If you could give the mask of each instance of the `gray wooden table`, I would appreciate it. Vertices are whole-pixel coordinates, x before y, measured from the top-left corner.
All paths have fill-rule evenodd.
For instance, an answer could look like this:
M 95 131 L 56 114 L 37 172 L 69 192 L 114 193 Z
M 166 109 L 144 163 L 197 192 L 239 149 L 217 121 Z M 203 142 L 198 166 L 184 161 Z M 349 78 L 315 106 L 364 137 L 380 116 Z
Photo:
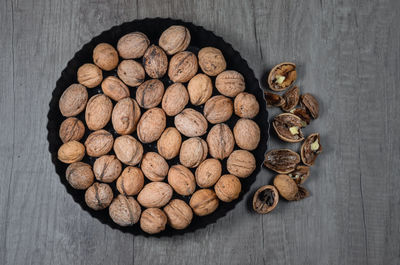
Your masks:
M 335 0 L 292 1 L 288 0 L 163 1 L 148 0 L 124 1 L 2 0 L 0 7 L 0 226 L 0 264 L 262 264 L 400 264 L 400 91 L 399 87 L 400 79 L 400 0 L 349 1 Z M 313 196 L 303 201 L 291 203 L 281 202 L 273 213 L 264 216 L 254 214 L 247 209 L 246 202 L 253 194 L 247 194 L 244 200 L 224 218 L 204 229 L 188 235 L 162 239 L 137 237 L 114 230 L 92 218 L 75 203 L 60 182 L 50 158 L 46 136 L 48 104 L 57 79 L 68 61 L 81 46 L 102 31 L 125 21 L 141 18 L 158 16 L 183 19 L 210 29 L 230 43 L 247 59 L 264 87 L 264 73 L 275 64 L 287 60 L 296 62 L 299 70 L 299 85 L 302 91 L 315 94 L 321 103 L 321 116 L 305 132 L 321 132 L 324 149 L 306 185 Z M 252 188 L 251 193 L 258 187 L 271 182 L 273 173 L 263 168 Z M 280 146 L 299 147 L 283 144 L 273 137 L 269 142 L 269 148 Z

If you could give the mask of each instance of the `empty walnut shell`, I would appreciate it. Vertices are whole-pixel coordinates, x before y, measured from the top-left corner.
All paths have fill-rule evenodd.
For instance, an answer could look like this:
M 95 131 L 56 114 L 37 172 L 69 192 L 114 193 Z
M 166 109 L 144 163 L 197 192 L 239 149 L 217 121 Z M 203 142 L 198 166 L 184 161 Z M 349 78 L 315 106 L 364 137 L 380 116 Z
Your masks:
M 319 115 L 319 106 L 318 102 L 314 96 L 308 93 L 301 95 L 300 100 L 302 106 L 307 109 L 307 110 L 311 115 L 314 119 L 317 119 Z
M 116 155 L 119 160 L 123 163 L 127 165 L 134 166 L 138 164 L 141 160 L 143 155 L 143 147 L 140 142 L 130 135 L 122 135 L 124 136 L 117 137 L 114 142 L 114 146 L 113 148 Z
M 207 188 L 213 186 L 218 180 L 221 176 L 222 170 L 222 166 L 220 161 L 216 159 L 212 158 L 203 161 L 197 168 L 195 172 L 196 182 L 199 187 L 203 188 Z
M 287 90 L 283 95 L 283 99 L 285 100 L 285 104 L 281 106 L 281 109 L 284 111 L 288 112 L 298 105 L 300 96 L 300 90 L 297 86 L 293 86 L 293 87 Z
M 278 94 L 276 94 L 265 91 L 264 94 L 265 94 L 265 98 L 267 103 L 267 107 L 279 107 L 285 104 L 285 100 Z
M 142 169 L 140 169 L 136 167 L 128 166 L 122 172 L 120 176 L 117 180 L 116 185 L 117 190 L 122 194 L 127 195 L 132 195 L 130 196 L 136 195 L 140 192 L 144 185 L 144 176 L 141 170 Z
M 165 230 L 165 229 L 167 222 L 167 218 L 165 214 L 161 209 L 155 208 L 149 208 L 145 210 L 142 213 L 140 220 L 140 226 L 143 231 L 149 234 L 155 234 Z
M 251 119 L 255 117 L 259 112 L 259 104 L 255 96 L 252 94 L 245 92 L 241 92 L 235 97 L 234 102 L 234 111 L 236 115 L 242 118 L 247 118 Z
M 168 203 L 172 197 L 173 191 L 172 187 L 168 184 L 164 182 L 149 182 L 151 183 L 146 184 L 139 194 L 137 198 L 138 202 L 143 206 L 147 208 L 158 208 L 162 207 Z
M 230 97 L 234 97 L 245 90 L 245 81 L 243 75 L 236 71 L 232 70 L 227 70 L 217 75 L 215 82 L 215 86 L 220 93 L 226 96 Z
M 295 152 L 291 150 L 287 149 L 276 149 L 268 152 L 265 156 L 265 158 L 264 165 L 268 168 L 278 173 L 285 174 L 289 173 L 295 170 L 296 166 L 300 163 L 300 155 Z
M 188 204 L 182 200 L 178 199 L 172 199 L 163 209 L 166 215 L 167 215 L 168 223 L 172 228 L 180 230 L 185 228 L 188 227 L 191 222 L 193 218 L 193 214 L 192 210 Z
M 226 69 L 226 62 L 224 57 L 222 53 L 219 49 L 212 47 L 204 47 L 198 52 L 199 64 L 200 67 L 204 73 L 210 76 L 215 76 L 217 75 Z
M 143 65 L 146 72 L 151 78 L 160 78 L 164 76 L 167 71 L 168 67 L 168 60 L 166 55 L 164 51 L 159 47 L 155 45 L 151 45 L 146 51 L 143 57 Z
M 258 145 L 260 140 L 260 133 L 261 135 L 260 129 L 256 122 L 253 121 L 253 120 L 241 118 L 237 122 L 233 130 L 234 136 L 236 143 L 240 148 L 251 151 L 257 148 Z
M 187 90 L 183 84 L 179 83 L 174 83 L 167 88 L 164 94 L 162 101 L 162 108 L 168 116 L 174 116 L 181 112 L 188 103 L 189 101 L 189 96 Z
M 227 160 L 227 165 L 226 165 L 228 172 L 240 178 L 245 178 L 249 176 L 253 173 L 256 168 L 256 161 L 254 155 L 248 151 L 244 150 L 234 150 L 230 155 Z
M 296 183 L 297 184 L 302 184 L 306 181 L 310 174 L 310 168 L 307 166 L 302 165 L 298 165 L 294 171 L 288 174 Z
M 76 116 L 84 110 L 88 101 L 88 93 L 86 89 L 83 85 L 79 84 L 72 84 L 64 91 L 60 98 L 59 103 L 59 108 L 62 115 L 66 117 Z
M 112 220 L 116 223 L 121 226 L 130 226 L 138 222 L 141 214 L 141 208 L 139 204 L 133 197 L 127 196 L 120 194 L 114 199 L 109 207 L 109 214 Z
M 119 177 L 122 170 L 122 166 L 120 161 L 114 156 L 116 155 L 103 155 L 96 160 L 93 166 L 93 171 L 97 180 L 103 182 L 110 183 L 112 182 Z
M 145 77 L 145 71 L 142 65 L 139 63 L 133 60 L 123 60 L 119 65 L 117 70 L 118 76 L 126 85 L 131 86 L 138 86 L 144 81 Z
M 77 141 L 69 141 L 71 142 L 64 143 L 58 150 L 58 158 L 61 162 L 69 164 L 80 161 L 82 160 L 85 154 L 85 149 L 84 145 Z
M 142 57 L 150 43 L 150 42 L 146 35 L 140 32 L 133 32 L 128 34 L 127 34 L 122 37 L 118 40 L 117 47 L 120 56 L 125 59 L 134 59 Z
M 159 45 L 168 55 L 172 55 L 178 52 L 183 51 L 188 47 L 191 40 L 191 36 L 189 31 L 186 27 L 179 25 L 173 25 L 164 31 L 161 35 L 159 41 Z
M 84 135 L 85 131 L 85 128 L 83 122 L 78 119 L 74 117 L 70 117 L 63 121 L 60 126 L 59 132 L 59 136 L 63 143 L 64 143 L 75 140 L 76 141 L 80 141 Z
M 215 124 L 224 122 L 230 119 L 233 113 L 233 103 L 231 99 L 221 95 L 217 95 L 209 99 L 204 106 L 203 112 L 205 117 L 210 123 Z
M 150 143 L 155 141 L 159 139 L 166 126 L 166 116 L 164 112 L 161 108 L 151 108 L 144 113 L 141 118 L 138 124 L 137 129 L 137 133 L 139 140 L 143 143 Z
M 193 105 L 197 106 L 203 104 L 211 97 L 213 89 L 212 80 L 207 75 L 200 73 L 196 75 L 189 81 L 188 86 L 188 90 L 190 101 Z
M 99 130 L 106 126 L 110 120 L 112 112 L 113 106 L 111 101 L 106 95 L 102 94 L 98 94 L 91 97 L 88 102 L 85 113 L 85 118 L 86 124 L 90 130 Z
M 100 130 L 90 133 L 85 142 L 86 152 L 89 156 L 95 157 L 99 157 L 106 154 L 111 151 L 112 147 L 113 147 L 114 139 L 111 133 L 105 130 Z
M 280 195 L 288 201 L 299 200 L 303 199 L 309 196 L 309 192 L 304 188 L 300 186 L 298 186 L 294 180 L 289 176 L 288 175 L 278 174 L 274 179 L 274 185 L 278 191 Z
M 121 135 L 125 135 L 130 134 L 135 131 L 139 120 L 141 115 L 141 111 L 139 106 L 134 99 L 127 97 L 129 98 L 124 98 L 117 102 L 112 112 L 112 124 L 114 129 L 117 133 Z
M 113 197 L 113 192 L 111 188 L 108 184 L 95 182 L 95 183 L 86 190 L 85 195 L 85 201 L 88 206 L 94 210 L 100 210 L 104 209 L 108 207 L 112 201 Z
M 210 155 L 213 157 L 221 160 L 229 156 L 232 152 L 234 148 L 235 142 L 233 134 L 229 127 L 225 123 L 221 123 L 213 126 L 209 132 L 207 136 L 207 141 Z
M 182 137 L 177 129 L 173 127 L 168 127 L 162 134 L 157 143 L 157 147 L 158 153 L 166 159 L 169 160 L 177 156 L 179 153 L 182 141 Z
M 307 126 L 310 123 L 311 119 L 311 118 L 306 109 L 302 108 L 297 108 L 293 109 L 289 112 L 299 117 L 303 122 L 303 127 Z
M 102 89 L 103 93 L 115 101 L 118 101 L 122 99 L 130 96 L 130 93 L 128 88 L 118 77 L 112 76 L 107 76 L 109 77 L 105 78 L 101 84 Z
M 179 159 L 181 164 L 187 167 L 192 168 L 198 167 L 200 163 L 206 159 L 208 152 L 208 147 L 206 141 L 198 137 L 193 137 L 195 138 L 190 138 L 184 141 L 182 144 L 180 151 Z
M 197 57 L 191 52 L 187 51 L 183 51 L 176 54 L 172 57 L 169 64 L 168 75 L 170 79 L 174 82 L 179 82 L 184 83 L 189 81 L 197 72 L 198 68 Z
M 274 186 L 270 185 L 266 185 L 261 187 L 255 192 L 255 193 L 253 197 L 253 210 L 258 213 L 261 214 L 266 214 L 274 210 L 277 205 L 279 201 L 279 195 L 277 190 Z
M 143 157 L 141 164 L 141 168 L 143 172 L 143 173 L 149 180 L 154 181 L 163 181 L 166 176 L 167 176 L 169 167 L 167 163 L 163 157 L 157 153 L 153 152 L 147 152 Z
M 293 142 L 291 143 L 298 142 L 299 142 L 305 139 L 301 130 L 301 127 L 303 127 L 303 123 L 301 119 L 297 116 L 293 114 L 289 113 L 284 113 L 277 115 L 272 123 L 274 129 L 280 139 L 287 142 Z
M 200 136 L 204 135 L 207 131 L 208 124 L 207 121 L 203 115 L 199 112 L 193 109 L 189 108 L 187 108 L 182 111 L 182 112 L 175 116 L 174 121 L 175 126 L 178 130 L 179 132 L 188 137 L 193 137 Z
M 156 79 L 151 79 L 146 81 L 139 86 L 136 91 L 136 100 L 141 107 L 147 109 L 155 107 L 161 103 L 163 97 L 164 91 L 164 85 L 160 80 Z
M 94 178 L 94 174 L 90 165 L 82 162 L 76 162 L 71 164 L 67 167 L 67 169 L 65 175 L 68 182 L 74 189 L 84 190 L 91 186 L 93 184 Z
M 192 194 L 195 190 L 196 189 L 196 185 L 195 178 L 193 174 L 189 169 L 182 165 L 174 165 L 169 169 L 168 174 L 168 182 L 174 190 L 177 193 L 184 196 L 188 196 Z
M 77 73 L 77 78 L 78 82 L 86 87 L 91 88 L 93 88 L 97 86 L 101 83 L 103 78 L 102 71 L 100 68 L 93 64 L 87 63 L 79 67 Z
M 322 151 L 322 147 L 320 141 L 320 137 L 319 133 L 315 133 L 310 135 L 309 135 L 304 142 L 301 147 L 301 158 L 304 164 L 310 166 L 314 165 L 315 161 L 317 157 Z
M 100 43 L 94 48 L 93 53 L 93 60 L 96 65 L 102 69 L 108 71 L 110 71 L 117 67 L 119 60 L 118 53 L 115 48 L 111 45 L 107 43 Z
M 270 88 L 275 91 L 282 91 L 286 89 L 292 85 L 295 81 L 297 77 L 296 66 L 294 63 L 289 62 L 286 62 L 279 64 L 274 67 L 269 74 L 268 79 L 267 81 Z
M 239 179 L 235 176 L 230 174 L 226 174 L 226 175 L 221 176 L 215 185 L 214 189 L 217 196 L 220 200 L 226 202 L 230 202 L 238 198 L 240 194 L 241 190 L 241 183 Z
M 218 207 L 219 205 L 219 201 L 217 196 L 213 190 L 209 189 L 200 189 L 195 192 L 191 197 L 189 204 L 193 210 L 194 213 L 199 216 L 203 216 L 208 215 L 215 211 Z

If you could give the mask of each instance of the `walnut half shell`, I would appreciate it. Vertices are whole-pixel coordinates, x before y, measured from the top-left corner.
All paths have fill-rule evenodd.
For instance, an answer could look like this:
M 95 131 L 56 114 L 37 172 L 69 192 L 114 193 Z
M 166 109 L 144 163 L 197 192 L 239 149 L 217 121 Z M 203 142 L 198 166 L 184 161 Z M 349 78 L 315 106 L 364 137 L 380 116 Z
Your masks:
M 285 174 L 289 173 L 295 170 L 296 167 L 299 162 L 300 164 L 300 155 L 295 152 L 291 150 L 287 149 L 275 149 L 268 152 L 265 157 L 264 165 L 268 168 L 278 173 Z
M 273 68 L 269 74 L 268 79 L 267 81 L 270 88 L 275 91 L 283 91 L 288 88 L 294 83 L 297 78 L 296 66 L 294 63 L 288 62 L 284 62 L 277 65 Z
M 317 157 L 322 151 L 322 147 L 320 141 L 320 137 L 319 133 L 316 133 L 309 135 L 304 142 L 301 147 L 301 158 L 304 164 L 310 166 L 314 164 Z
M 276 116 L 272 124 L 279 138 L 284 141 L 289 142 L 299 142 L 305 139 L 304 138 L 301 128 L 303 124 L 302 120 L 297 116 L 293 114 L 289 113 L 284 113 Z

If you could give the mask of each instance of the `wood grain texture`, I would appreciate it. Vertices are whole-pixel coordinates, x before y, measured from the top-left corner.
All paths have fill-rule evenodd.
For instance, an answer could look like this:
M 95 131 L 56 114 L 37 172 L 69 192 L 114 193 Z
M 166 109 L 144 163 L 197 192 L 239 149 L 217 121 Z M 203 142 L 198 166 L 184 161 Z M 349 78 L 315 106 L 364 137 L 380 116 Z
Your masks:
M 250 264 L 400 264 L 400 183 L 399 178 L 400 162 L 400 91 L 397 87 L 400 81 L 400 43 L 399 22 L 400 2 L 395 0 L 349 1 L 340 0 L 282 1 L 261 0 L 185 1 L 160 1 L 152 0 L 122 1 L 3 0 L 0 10 L 0 46 L 3 52 L 0 58 L 0 119 L 1 123 L 0 150 L 0 264 Z M 252 194 L 259 186 L 271 183 L 275 174 L 265 169 L 261 171 L 250 192 L 240 204 L 224 218 L 202 230 L 182 236 L 158 239 L 124 234 L 100 223 L 81 210 L 62 186 L 51 162 L 46 136 L 48 104 L 57 79 L 67 62 L 82 45 L 103 31 L 115 25 L 138 18 L 159 16 L 181 19 L 195 23 L 215 32 L 233 45 L 249 63 L 264 87 L 265 74 L 273 65 L 285 60 L 297 62 L 299 73 L 298 84 L 302 92 L 314 93 L 321 103 L 321 116 L 305 130 L 306 135 L 320 131 L 324 150 L 316 164 L 306 185 L 313 196 L 303 201 L 291 203 L 281 201 L 274 212 L 263 216 L 252 213 L 247 206 Z M 284 144 L 271 132 L 269 149 L 282 146 L 298 150 L 299 144 Z M 274 109 L 270 111 L 271 118 L 280 111 Z

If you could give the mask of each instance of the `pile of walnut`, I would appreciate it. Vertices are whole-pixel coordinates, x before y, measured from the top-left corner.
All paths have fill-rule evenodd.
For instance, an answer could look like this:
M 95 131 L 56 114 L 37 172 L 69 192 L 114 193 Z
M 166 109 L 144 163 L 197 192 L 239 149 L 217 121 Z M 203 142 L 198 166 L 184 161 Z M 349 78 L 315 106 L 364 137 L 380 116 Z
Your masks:
M 274 67 L 269 74 L 267 81 L 270 89 L 278 92 L 288 90 L 281 96 L 275 93 L 265 92 L 267 106 L 272 107 L 280 107 L 285 112 L 276 116 L 273 120 L 272 125 L 278 137 L 284 141 L 293 143 L 298 142 L 302 142 L 300 154 L 288 149 L 278 149 L 269 151 L 266 155 L 264 165 L 268 168 L 278 173 L 274 179 L 273 184 L 264 186 L 257 190 L 253 198 L 253 209 L 257 212 L 263 214 L 270 212 L 275 208 L 279 200 L 279 195 L 289 201 L 300 200 L 310 195 L 305 188 L 301 186 L 309 176 L 310 172 L 310 168 L 314 163 L 317 157 L 322 151 L 319 133 L 314 133 L 305 138 L 302 132 L 302 128 L 306 127 L 310 122 L 311 118 L 316 119 L 319 114 L 319 106 L 315 97 L 308 93 L 301 95 L 298 87 L 293 85 L 297 77 L 296 68 L 295 64 L 288 62 L 284 62 Z
M 60 127 L 60 138 L 64 144 L 58 149 L 58 160 L 69 164 L 65 177 L 74 189 L 86 190 L 85 199 L 88 206 L 96 211 L 108 208 L 111 219 L 120 226 L 129 226 L 139 222 L 142 230 L 151 234 L 162 232 L 168 223 L 173 229 L 185 229 L 191 222 L 194 214 L 204 216 L 212 213 L 219 207 L 219 201 L 230 202 L 238 198 L 241 191 L 241 183 L 239 179 L 248 177 L 256 169 L 256 160 L 251 152 L 257 148 L 260 138 L 260 128 L 252 119 L 259 113 L 259 105 L 254 95 L 245 92 L 245 79 L 238 71 L 226 70 L 226 62 L 221 50 L 211 47 L 202 48 L 197 55 L 186 50 L 191 40 L 190 30 L 182 26 L 172 26 L 161 34 L 158 45 L 151 44 L 146 35 L 140 32 L 130 33 L 119 39 L 116 49 L 111 44 L 101 43 L 93 49 L 93 63 L 82 64 L 77 73 L 78 84 L 73 84 L 66 89 L 59 101 L 60 112 L 66 117 Z M 232 131 L 226 123 L 234 114 L 239 117 Z M 144 152 L 144 146 L 157 142 L 157 152 Z M 88 91 L 99 86 L 103 92 L 88 98 Z M 92 166 L 81 161 L 86 156 L 97 158 Z M 179 163 L 170 167 L 167 161 L 179 156 Z M 230 174 L 223 175 L 223 159 L 227 159 L 226 169 Z M 173 119 L 174 127 L 166 128 L 167 119 Z M 75 117 L 84 111 L 85 115 L 84 122 Z M 85 124 L 90 131 L 84 140 Z M 158 80 L 167 74 L 169 79 L 163 82 Z M 114 196 L 114 184 L 119 194 Z M 214 85 L 218 93 L 213 96 Z M 165 90 L 164 83 L 170 84 Z M 215 84 L 210 77 L 215 77 Z M 193 108 L 188 108 L 189 101 Z

